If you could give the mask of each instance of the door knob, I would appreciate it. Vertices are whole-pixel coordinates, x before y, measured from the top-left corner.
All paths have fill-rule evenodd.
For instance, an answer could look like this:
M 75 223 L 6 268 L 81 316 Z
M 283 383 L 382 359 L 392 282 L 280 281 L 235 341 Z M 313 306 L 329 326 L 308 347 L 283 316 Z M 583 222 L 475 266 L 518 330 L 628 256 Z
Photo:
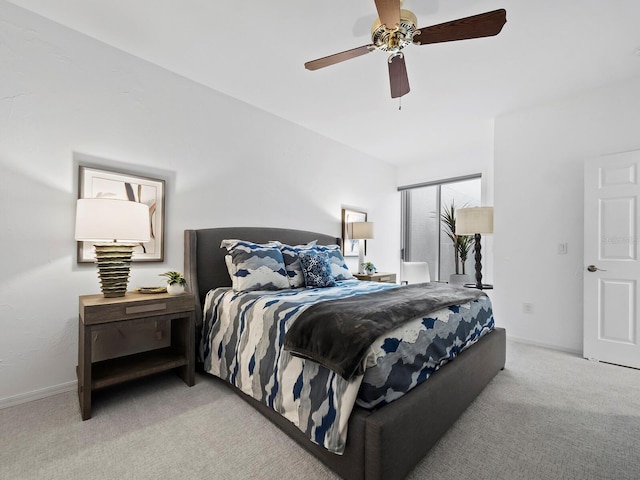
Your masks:
M 589 265 L 587 268 L 588 271 L 590 272 L 603 271 L 607 271 L 605 270 L 597 268 L 595 265 Z

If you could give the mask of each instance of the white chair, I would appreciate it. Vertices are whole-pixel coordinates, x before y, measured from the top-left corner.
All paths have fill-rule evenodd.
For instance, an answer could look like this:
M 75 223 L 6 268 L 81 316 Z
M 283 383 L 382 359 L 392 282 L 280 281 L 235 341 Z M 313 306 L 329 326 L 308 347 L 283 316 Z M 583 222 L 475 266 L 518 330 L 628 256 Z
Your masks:
M 431 282 L 428 262 L 401 262 L 401 284 L 407 284 Z

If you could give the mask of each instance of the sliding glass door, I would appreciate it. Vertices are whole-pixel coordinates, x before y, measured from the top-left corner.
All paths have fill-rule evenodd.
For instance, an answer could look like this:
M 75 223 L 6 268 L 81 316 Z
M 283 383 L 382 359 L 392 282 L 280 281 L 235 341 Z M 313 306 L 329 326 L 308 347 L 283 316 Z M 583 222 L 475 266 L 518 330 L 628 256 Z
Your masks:
M 432 280 L 448 281 L 450 275 L 456 273 L 454 247 L 453 241 L 449 237 L 446 223 L 443 219 L 447 212 L 464 207 L 481 206 L 481 178 L 479 174 L 465 177 L 400 188 L 402 196 L 402 261 L 428 261 Z M 473 264 L 471 251 L 465 266 L 459 265 L 459 274 L 463 269 L 468 273 L 472 273 L 469 269 Z

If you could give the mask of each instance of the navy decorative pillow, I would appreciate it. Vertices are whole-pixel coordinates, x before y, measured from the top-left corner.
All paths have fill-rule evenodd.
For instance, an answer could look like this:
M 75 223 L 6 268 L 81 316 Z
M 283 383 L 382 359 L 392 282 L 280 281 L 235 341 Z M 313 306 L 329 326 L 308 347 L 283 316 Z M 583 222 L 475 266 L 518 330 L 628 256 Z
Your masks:
M 331 267 L 326 253 L 314 249 L 312 250 L 301 250 L 298 255 L 307 287 L 318 287 L 322 288 L 335 286 L 336 283 L 331 272 Z
M 233 289 L 237 291 L 264 290 L 277 290 L 290 288 L 281 251 L 276 244 L 261 245 L 246 241 L 232 239 L 234 240 L 223 240 L 220 246 L 226 248 L 231 258 L 231 265 L 227 264 L 232 281 Z
M 284 259 L 285 267 L 290 286 L 293 288 L 305 287 L 305 280 L 298 255 L 299 251 L 311 249 L 317 244 L 315 240 L 305 245 L 300 245 L 292 246 L 275 242 L 273 243 L 278 243 Z
M 336 244 L 337 245 L 330 245 L 326 246 L 318 245 L 316 248 L 320 251 L 327 253 L 329 264 L 330 262 L 332 274 L 335 280 L 347 280 L 356 278 L 351 273 L 340 250 L 340 246 Z

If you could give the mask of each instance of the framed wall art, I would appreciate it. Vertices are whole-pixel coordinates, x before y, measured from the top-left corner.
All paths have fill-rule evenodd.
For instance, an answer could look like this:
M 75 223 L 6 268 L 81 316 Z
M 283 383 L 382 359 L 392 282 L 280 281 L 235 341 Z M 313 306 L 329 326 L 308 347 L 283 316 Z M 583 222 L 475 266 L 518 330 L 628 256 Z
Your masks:
M 358 240 L 354 240 L 350 238 L 350 229 L 348 224 L 354 222 L 362 222 L 367 221 L 367 213 L 365 212 L 349 209 L 342 208 L 342 228 L 343 250 L 343 256 L 359 256 L 358 247 Z M 366 253 L 366 239 L 365 241 L 365 255 Z
M 150 178 L 134 174 L 80 165 L 78 179 L 79 179 L 78 198 L 105 198 L 127 200 L 142 203 L 148 206 L 151 235 L 150 241 L 141 243 L 134 248 L 132 260 L 140 262 L 162 262 L 164 258 L 164 212 L 165 180 Z M 94 263 L 94 255 L 91 242 L 78 242 L 77 263 Z

